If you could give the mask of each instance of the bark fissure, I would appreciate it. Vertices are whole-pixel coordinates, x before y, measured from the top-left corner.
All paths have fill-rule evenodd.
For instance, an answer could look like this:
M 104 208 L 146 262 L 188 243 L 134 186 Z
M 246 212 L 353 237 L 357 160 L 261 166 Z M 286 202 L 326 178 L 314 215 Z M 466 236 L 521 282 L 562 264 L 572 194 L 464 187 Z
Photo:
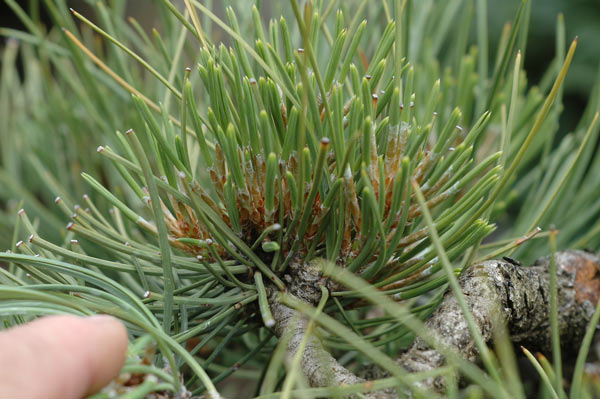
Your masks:
M 486 342 L 492 341 L 495 332 L 501 324 L 506 326 L 511 340 L 516 345 L 522 345 L 530 350 L 549 353 L 551 346 L 551 334 L 549 324 L 549 258 L 543 258 L 530 267 L 524 267 L 503 261 L 490 261 L 471 266 L 459 278 L 460 287 L 465 294 L 479 331 Z M 597 273 L 600 268 L 600 259 L 595 255 L 581 251 L 569 251 L 556 254 L 558 284 L 559 330 L 562 348 L 569 349 L 577 346 L 582 339 L 598 299 L 598 280 Z M 457 350 L 460 355 L 470 361 L 478 361 L 479 355 L 457 301 L 452 292 L 447 292 L 441 305 L 425 324 L 442 343 Z M 445 359 L 440 353 L 432 349 L 418 337 L 409 349 L 398 358 L 398 363 L 410 372 L 431 370 L 443 366 Z M 425 385 L 438 391 L 443 390 L 443 380 L 428 380 Z
M 551 335 L 549 325 L 549 258 L 542 258 L 530 267 L 524 267 L 514 262 L 499 260 L 480 263 L 467 268 L 459 278 L 459 283 L 475 320 L 477 328 L 485 341 L 489 343 L 500 326 L 505 326 L 513 343 L 527 348 L 532 351 L 548 352 L 551 347 Z M 559 320 L 559 332 L 563 348 L 573 348 L 581 341 L 598 299 L 600 291 L 600 257 L 580 250 L 556 253 L 558 292 Z M 426 325 L 445 347 L 454 348 L 464 359 L 475 362 L 479 359 L 479 354 L 457 300 L 451 292 L 447 292 L 441 304 L 434 314 L 426 321 Z M 335 386 L 367 382 L 339 364 L 317 337 L 310 334 L 301 360 L 301 369 L 309 384 L 314 387 Z M 308 319 L 280 302 L 274 289 L 269 298 L 275 322 L 274 331 L 277 336 L 288 340 L 287 348 L 288 356 L 294 356 L 308 329 Z M 290 295 L 315 306 L 320 298 L 319 284 L 326 284 L 318 268 L 298 262 L 290 267 L 290 275 L 286 276 Z M 419 337 L 396 361 L 409 372 L 429 371 L 443 366 L 446 360 L 441 353 L 431 348 Z M 444 382 L 441 378 L 424 380 L 420 385 L 443 392 Z M 368 398 L 391 398 L 396 396 L 389 392 L 369 393 Z

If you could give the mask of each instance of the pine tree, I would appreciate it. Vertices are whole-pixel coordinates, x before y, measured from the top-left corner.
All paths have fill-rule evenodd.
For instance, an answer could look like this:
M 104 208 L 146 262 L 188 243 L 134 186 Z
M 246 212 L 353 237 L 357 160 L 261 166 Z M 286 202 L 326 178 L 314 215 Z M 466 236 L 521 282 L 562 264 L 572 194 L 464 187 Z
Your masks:
M 564 36 L 558 40 L 556 59 L 538 86 L 530 87 L 522 66 L 531 4 L 523 0 L 510 27 L 504 31 L 494 62 L 489 65 L 484 2 L 460 1 L 303 2 L 242 3 L 185 1 L 181 8 L 167 0 L 151 3 L 158 18 L 150 35 L 145 25 L 126 14 L 125 1 L 96 2 L 87 16 L 66 8 L 63 0 L 43 2 L 55 25 L 45 28 L 35 7 L 25 12 L 14 0 L 5 0 L 29 31 L 0 30 L 9 39 L 3 51 L 0 97 L 1 198 L 6 200 L 0 219 L 11 224 L 0 236 L 10 251 L 0 254 L 1 317 L 8 327 L 47 313 L 112 314 L 125 322 L 131 335 L 130 354 L 120 379 L 92 398 L 147 398 L 222 397 L 214 385 L 235 376 L 253 381 L 258 397 L 395 397 L 407 393 L 426 396 L 428 388 L 452 392 L 460 375 L 491 397 L 525 397 L 505 338 L 496 357 L 485 345 L 494 335 L 485 330 L 466 288 L 473 265 L 509 254 L 527 262 L 550 253 L 545 270 L 547 342 L 554 350 L 554 372 L 542 371 L 552 390 L 563 396 L 558 337 L 578 343 L 588 327 L 574 377 L 574 389 L 583 390 L 582 369 L 598 317 L 597 300 L 588 298 L 567 316 L 558 314 L 570 280 L 555 278 L 556 270 L 572 266 L 571 255 L 591 262 L 568 277 L 596 268 L 597 258 L 578 251 L 556 254 L 557 248 L 597 248 L 600 240 L 596 143 L 600 89 L 595 88 L 578 128 L 554 146 L 562 104 L 561 86 L 574 55 L 577 39 L 566 49 Z M 463 323 L 473 357 L 442 344 L 430 320 Z M 418 337 L 406 356 L 435 348 L 438 361 L 431 368 L 409 367 L 399 354 Z M 557 324 L 592 303 L 575 333 L 566 336 Z M 425 320 L 452 300 L 462 318 Z M 529 273 L 500 260 L 485 267 L 504 268 L 506 280 Z M 499 223 L 502 238 L 488 238 Z M 23 66 L 23 79 L 18 78 L 18 59 Z M 485 371 L 472 364 L 481 357 Z M 488 313 L 502 318 L 502 308 Z M 476 47 L 468 38 L 476 30 Z M 557 31 L 565 32 L 559 17 Z

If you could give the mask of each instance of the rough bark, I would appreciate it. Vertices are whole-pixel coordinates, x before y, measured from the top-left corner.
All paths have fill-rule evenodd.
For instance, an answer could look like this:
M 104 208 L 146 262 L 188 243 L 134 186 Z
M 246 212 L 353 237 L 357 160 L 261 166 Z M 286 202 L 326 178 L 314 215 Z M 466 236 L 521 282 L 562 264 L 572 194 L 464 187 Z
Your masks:
M 313 387 L 320 387 L 346 385 L 360 383 L 364 381 L 339 364 L 324 348 L 322 344 L 318 338 L 311 334 L 308 338 L 302 358 L 301 365 L 301 369 L 309 384 Z M 275 322 L 274 331 L 277 336 L 287 340 L 287 353 L 291 358 L 296 352 L 307 331 L 308 321 L 305 317 L 300 316 L 295 310 L 289 308 L 273 299 L 271 303 L 271 307 Z
M 549 318 L 549 258 L 542 258 L 529 268 L 507 261 L 489 261 L 471 266 L 458 279 L 480 333 L 486 342 L 491 341 L 499 323 L 505 324 L 512 343 L 527 347 L 531 351 L 549 352 L 551 345 Z M 575 348 L 580 342 L 597 303 L 600 290 L 600 259 L 595 255 L 581 251 L 569 251 L 556 254 L 558 292 L 558 322 L 562 348 Z M 425 324 L 447 346 L 454 349 L 468 361 L 478 360 L 478 351 L 468 329 L 466 321 L 453 293 L 447 292 L 441 305 Z M 423 340 L 417 338 L 411 347 L 399 357 L 398 363 L 411 372 L 430 370 L 442 366 L 446 360 L 439 352 L 430 348 Z M 429 380 L 426 385 L 439 391 L 443 390 L 443 380 Z
M 338 363 L 336 359 L 324 348 L 320 340 L 315 336 L 309 333 L 301 361 L 301 369 L 308 383 L 313 387 L 338 386 L 365 383 L 365 380 L 357 376 Z M 296 311 L 279 302 L 277 292 L 273 289 L 269 299 L 272 314 L 275 320 L 273 331 L 279 338 L 287 340 L 287 356 L 291 358 L 297 351 L 308 330 L 308 319 Z M 319 302 L 321 295 L 320 286 L 322 275 L 319 269 L 310 265 L 302 265 L 295 263 L 290 266 L 291 275 L 287 276 L 289 293 L 304 302 L 315 305 Z M 386 392 L 374 392 L 364 395 L 370 399 L 389 399 L 396 396 Z
M 459 282 L 480 333 L 486 342 L 490 342 L 499 326 L 505 325 L 513 344 L 526 346 L 531 351 L 549 351 L 551 344 L 549 321 L 549 258 L 542 258 L 530 267 L 523 267 L 511 260 L 485 262 L 471 266 L 460 276 Z M 580 342 L 597 303 L 600 291 L 600 257 L 580 250 L 556 253 L 559 315 L 558 322 L 562 347 L 575 348 Z M 479 355 L 457 301 L 452 292 L 447 292 L 441 305 L 425 324 L 446 347 L 450 347 L 467 360 L 476 362 Z M 361 383 L 366 381 L 343 367 L 327 352 L 318 338 L 311 334 L 302 357 L 301 368 L 309 384 L 314 387 Z M 272 312 L 276 322 L 274 329 L 276 335 L 288 339 L 288 356 L 295 354 L 307 330 L 308 321 L 295 311 L 280 303 L 274 291 L 269 298 Z M 303 264 L 295 264 L 290 267 L 290 275 L 286 276 L 289 293 L 301 300 L 313 305 L 317 304 L 320 298 L 319 285 L 324 283 L 319 269 Z M 445 359 L 443 355 L 430 347 L 418 337 L 409 349 L 396 360 L 409 372 L 417 372 L 435 369 L 444 365 Z M 442 379 L 430 379 L 421 384 L 423 388 L 431 388 L 439 392 L 444 390 Z M 396 397 L 392 392 L 375 392 L 366 397 L 380 399 Z

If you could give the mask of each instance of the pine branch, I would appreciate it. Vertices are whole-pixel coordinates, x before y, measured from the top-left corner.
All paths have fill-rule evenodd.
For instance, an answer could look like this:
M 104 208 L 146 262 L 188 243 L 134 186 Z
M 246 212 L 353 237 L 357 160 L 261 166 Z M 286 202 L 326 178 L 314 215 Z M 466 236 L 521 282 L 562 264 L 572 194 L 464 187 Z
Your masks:
M 459 278 L 460 285 L 467 299 L 470 310 L 485 341 L 490 343 L 504 325 L 507 329 L 511 342 L 533 351 L 547 352 L 551 350 L 549 265 L 550 257 L 540 259 L 530 268 L 506 261 L 493 260 L 471 266 Z M 565 349 L 575 349 L 581 341 L 594 311 L 600 291 L 600 257 L 580 250 L 556 253 L 558 298 L 558 322 L 561 346 Z M 468 330 L 466 322 L 455 297 L 448 291 L 439 309 L 425 323 L 445 345 L 454 349 L 466 359 L 474 362 L 478 360 L 478 352 Z M 411 372 L 423 371 L 438 368 L 446 362 L 444 356 L 417 338 L 410 348 L 398 359 L 399 364 Z M 438 391 L 444 390 L 444 382 L 439 378 L 426 381 L 425 385 Z
M 480 333 L 487 344 L 491 343 L 506 329 L 510 341 L 515 345 L 521 345 L 531 351 L 550 352 L 552 343 L 550 320 L 550 257 L 537 260 L 532 267 L 524 267 L 512 259 L 488 261 L 471 266 L 460 276 L 459 282 Z M 556 254 L 557 276 L 558 320 L 560 341 L 563 350 L 576 348 L 581 342 L 594 311 L 600 292 L 600 257 L 583 251 L 567 251 Z M 447 349 L 453 350 L 468 361 L 477 362 L 480 357 L 454 294 L 447 292 L 439 309 L 426 321 L 426 325 Z M 302 359 L 302 372 L 312 387 L 336 386 L 366 382 L 340 365 L 325 349 L 317 337 L 310 335 Z M 275 321 L 274 332 L 281 339 L 287 339 L 288 356 L 294 356 L 308 330 L 308 320 L 296 311 L 280 303 L 273 292 L 270 297 L 270 304 Z M 423 339 L 417 338 L 410 348 L 397 359 L 398 364 L 409 372 L 424 372 L 434 370 L 444 366 L 445 358 L 443 354 L 427 345 Z M 290 293 L 304 302 L 314 304 L 319 300 L 318 285 L 326 283 L 319 272 L 303 266 L 293 277 L 290 284 Z M 431 377 L 419 383 L 419 388 L 442 392 L 445 388 L 445 380 L 441 377 Z M 392 392 L 372 392 L 370 398 L 386 398 L 397 397 Z
M 286 356 L 291 359 L 304 344 L 304 350 L 300 364 L 302 373 L 311 387 L 339 386 L 366 383 L 364 379 L 357 376 L 341 365 L 337 361 L 323 346 L 319 338 L 313 334 L 309 325 L 309 319 L 296 310 L 292 309 L 280 302 L 279 292 L 273 289 L 268 299 L 275 322 L 273 330 L 277 337 L 286 341 Z M 290 267 L 293 276 L 288 287 L 290 293 L 295 297 L 306 303 L 315 304 L 320 300 L 321 292 L 318 286 L 324 282 L 319 268 L 304 264 L 292 263 Z M 365 395 L 370 399 L 389 399 L 395 396 L 385 391 L 379 391 Z

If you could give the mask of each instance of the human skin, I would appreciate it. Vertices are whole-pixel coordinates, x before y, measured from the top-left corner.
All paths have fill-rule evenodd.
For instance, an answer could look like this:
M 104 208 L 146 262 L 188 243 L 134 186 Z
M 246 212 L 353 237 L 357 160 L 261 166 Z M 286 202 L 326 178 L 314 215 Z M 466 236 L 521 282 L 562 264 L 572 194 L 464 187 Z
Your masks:
M 124 362 L 128 343 L 126 328 L 122 323 L 110 316 L 95 316 L 84 318 L 73 316 L 48 316 L 23 325 L 0 332 L 0 399 L 80 399 L 96 392 L 117 376 Z

